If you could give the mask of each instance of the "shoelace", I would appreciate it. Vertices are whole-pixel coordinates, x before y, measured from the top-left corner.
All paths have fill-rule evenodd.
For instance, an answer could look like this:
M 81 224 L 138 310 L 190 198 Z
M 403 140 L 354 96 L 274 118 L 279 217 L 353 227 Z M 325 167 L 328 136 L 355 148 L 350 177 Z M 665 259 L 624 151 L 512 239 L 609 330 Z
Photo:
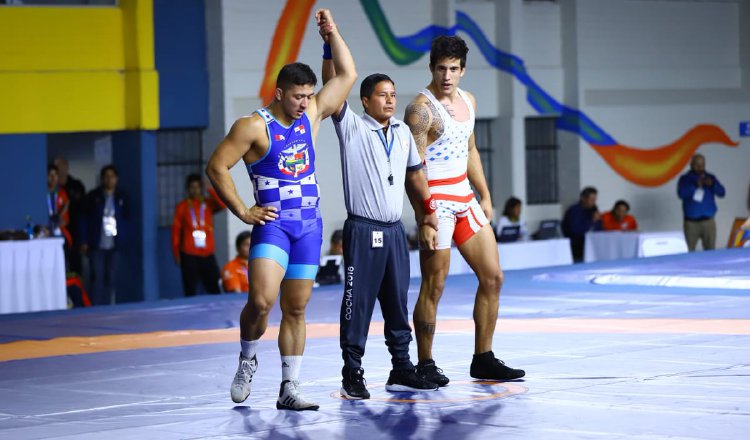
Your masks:
M 294 380 L 290 380 L 288 384 L 288 391 L 287 389 L 288 394 L 294 401 L 299 403 L 305 405 L 309 403 L 307 400 L 302 397 L 299 388 L 300 384 L 299 381 Z
M 235 384 L 242 385 L 243 383 L 248 381 L 248 376 L 250 376 L 252 372 L 252 363 L 248 360 L 242 360 L 238 373 L 235 377 Z
M 364 377 L 364 372 L 360 370 L 355 373 L 353 378 L 351 378 L 354 384 L 366 386 L 366 380 Z
M 439 374 L 443 374 L 443 370 L 440 368 L 438 368 L 435 364 L 431 364 L 433 365 L 429 365 L 422 368 L 425 370 L 431 370 L 438 373 Z

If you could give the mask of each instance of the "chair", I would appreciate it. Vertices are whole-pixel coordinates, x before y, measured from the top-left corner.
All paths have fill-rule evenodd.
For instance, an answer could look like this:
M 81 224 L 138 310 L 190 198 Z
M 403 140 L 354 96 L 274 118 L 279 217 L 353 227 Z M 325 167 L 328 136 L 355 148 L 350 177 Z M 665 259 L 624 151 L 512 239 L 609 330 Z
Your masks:
M 543 240 L 559 238 L 561 236 L 560 231 L 560 221 L 556 219 L 549 219 L 545 220 L 541 220 L 539 228 L 531 237 L 535 240 Z
M 514 242 L 517 241 L 520 235 L 520 225 L 515 225 L 513 226 L 504 226 L 499 233 L 496 238 L 497 242 L 504 243 Z

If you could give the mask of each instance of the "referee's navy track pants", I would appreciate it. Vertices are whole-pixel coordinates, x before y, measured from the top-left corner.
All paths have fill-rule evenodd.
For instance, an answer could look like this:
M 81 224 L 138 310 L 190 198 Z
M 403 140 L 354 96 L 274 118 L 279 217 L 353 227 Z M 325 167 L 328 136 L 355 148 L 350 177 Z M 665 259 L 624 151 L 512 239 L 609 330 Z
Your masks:
M 340 344 L 345 367 L 360 368 L 376 299 L 380 302 L 384 323 L 384 334 L 386 343 L 392 358 L 393 370 L 414 368 L 409 357 L 409 344 L 412 339 L 407 308 L 407 299 L 409 283 L 409 259 L 407 239 L 405 229 L 401 222 L 385 223 L 356 216 L 350 214 L 345 223 L 343 239 L 345 272 L 344 295 L 342 299 L 340 321 Z M 383 246 L 379 248 L 372 248 L 373 231 L 383 231 Z

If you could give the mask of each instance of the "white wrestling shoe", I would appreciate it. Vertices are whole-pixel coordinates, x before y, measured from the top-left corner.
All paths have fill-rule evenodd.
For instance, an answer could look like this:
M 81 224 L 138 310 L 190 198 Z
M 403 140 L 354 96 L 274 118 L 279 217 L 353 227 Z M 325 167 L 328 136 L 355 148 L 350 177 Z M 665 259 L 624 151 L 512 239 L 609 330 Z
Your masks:
M 276 405 L 277 409 L 283 409 L 299 411 L 308 410 L 318 410 L 320 405 L 306 399 L 301 395 L 299 382 L 295 380 L 286 380 L 281 383 L 279 395 Z
M 232 401 L 236 403 L 241 403 L 245 401 L 250 394 L 251 390 L 251 384 L 253 376 L 257 369 L 258 364 L 256 355 L 252 359 L 248 359 L 240 355 L 238 368 L 231 386 L 230 392 Z

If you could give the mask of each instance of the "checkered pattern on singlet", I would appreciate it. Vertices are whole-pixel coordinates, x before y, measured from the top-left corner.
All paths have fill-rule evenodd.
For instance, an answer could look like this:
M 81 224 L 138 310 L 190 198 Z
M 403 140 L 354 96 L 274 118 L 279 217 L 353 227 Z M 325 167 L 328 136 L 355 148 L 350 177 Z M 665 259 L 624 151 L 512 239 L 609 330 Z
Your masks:
M 287 128 L 280 123 L 263 107 L 256 112 L 266 121 L 269 139 L 269 149 L 265 156 L 253 164 L 247 164 L 247 170 L 254 184 L 254 192 L 256 203 L 261 206 L 274 206 L 282 220 L 308 220 L 318 218 L 319 189 L 314 170 L 315 152 L 311 134 L 312 130 L 306 114 Z

